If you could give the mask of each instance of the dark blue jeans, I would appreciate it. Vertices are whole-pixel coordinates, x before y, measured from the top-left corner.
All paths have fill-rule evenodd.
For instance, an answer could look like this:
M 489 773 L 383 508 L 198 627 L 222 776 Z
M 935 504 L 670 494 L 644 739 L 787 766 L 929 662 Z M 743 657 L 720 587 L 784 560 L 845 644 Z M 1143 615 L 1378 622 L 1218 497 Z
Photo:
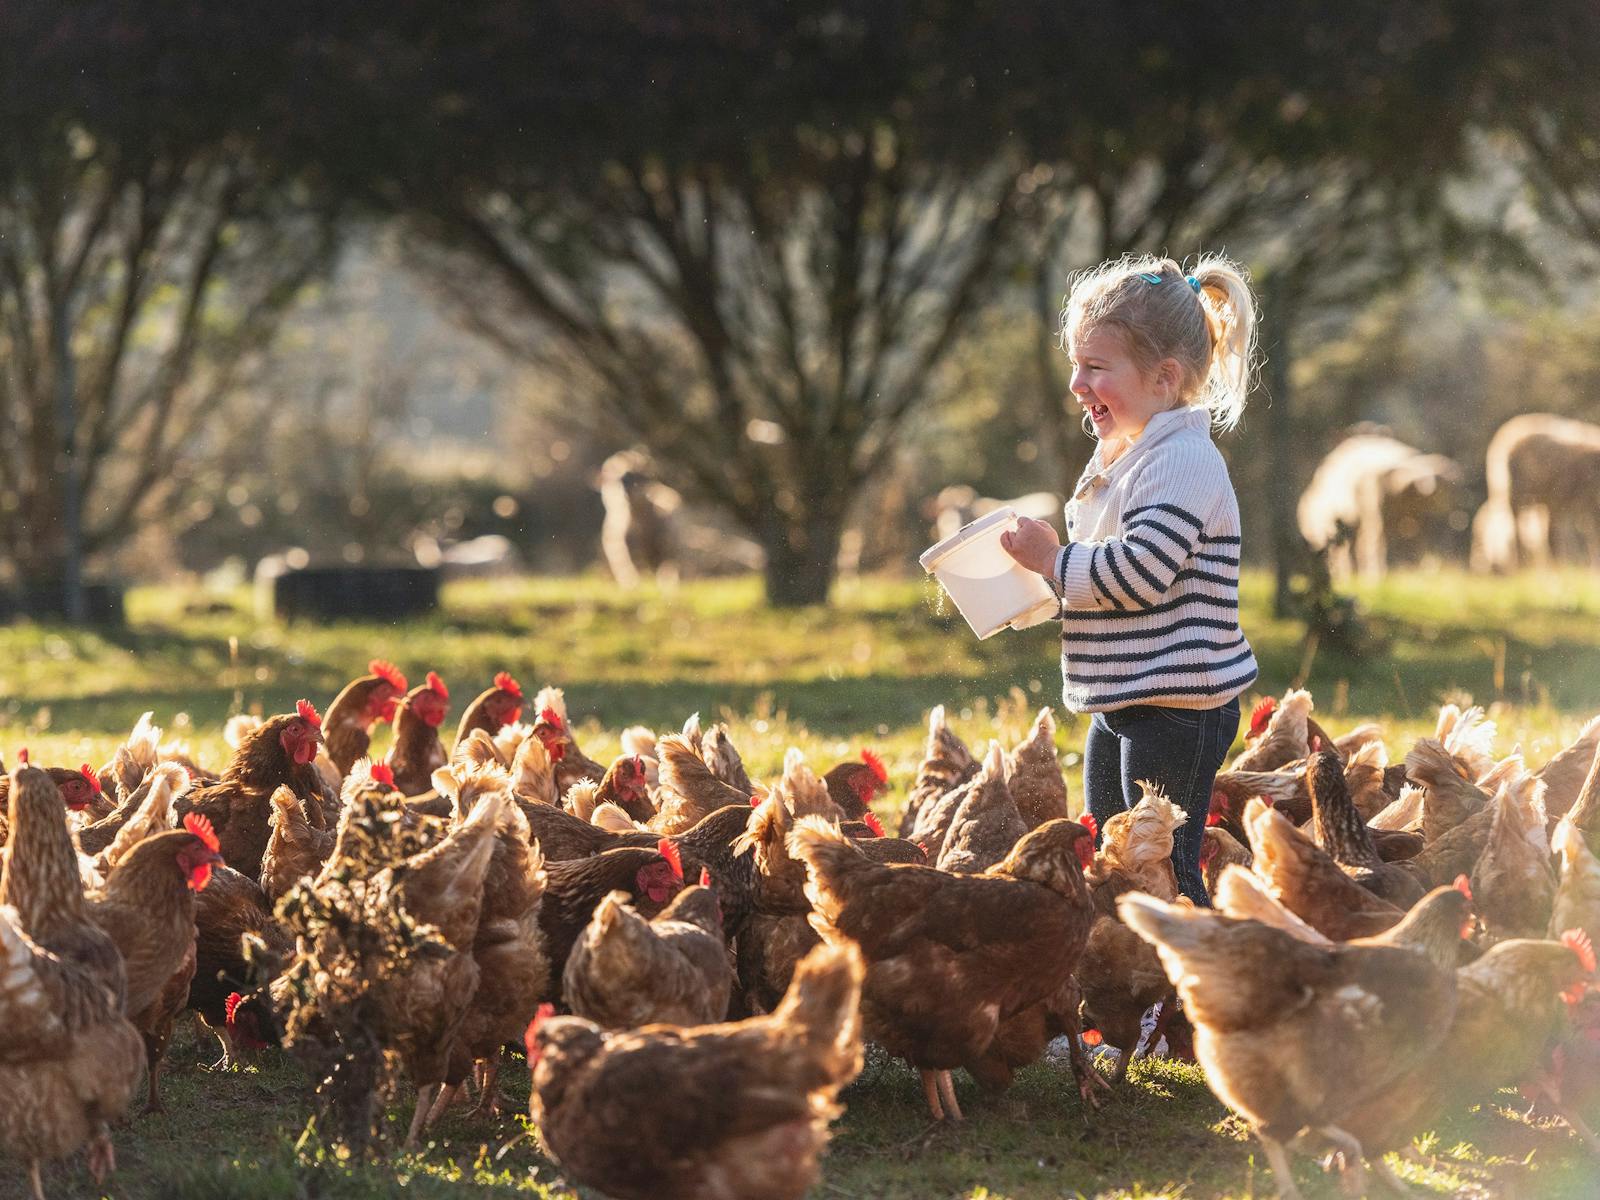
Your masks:
M 1199 864 L 1213 781 L 1237 732 L 1241 715 L 1237 698 L 1214 709 L 1197 710 L 1141 705 L 1093 714 L 1085 744 L 1083 776 L 1086 807 L 1102 828 L 1111 817 L 1136 805 L 1141 795 L 1137 782 L 1145 779 L 1160 786 L 1167 797 L 1187 814 L 1188 820 L 1176 831 L 1172 858 L 1180 891 L 1201 906 L 1209 905 Z

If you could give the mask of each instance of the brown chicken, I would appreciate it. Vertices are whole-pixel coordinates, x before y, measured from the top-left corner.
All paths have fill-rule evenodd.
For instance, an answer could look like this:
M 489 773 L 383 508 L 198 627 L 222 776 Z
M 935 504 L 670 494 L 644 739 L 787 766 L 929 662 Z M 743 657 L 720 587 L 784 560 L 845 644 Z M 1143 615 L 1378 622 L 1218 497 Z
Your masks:
M 594 804 L 612 803 L 618 806 L 634 821 L 647 822 L 655 815 L 655 808 L 650 799 L 645 765 L 641 757 L 634 755 L 623 755 L 615 759 L 602 778 L 594 797 Z
M 1243 816 L 1250 801 L 1258 798 L 1276 808 L 1291 822 L 1298 825 L 1310 820 L 1311 814 L 1310 796 L 1303 769 L 1287 769 L 1273 772 L 1220 771 L 1214 779 L 1208 813 L 1217 817 L 1222 825 L 1239 841 L 1246 840 Z
M 1588 847 L 1580 831 L 1572 820 L 1564 819 L 1557 825 L 1552 844 L 1560 857 L 1560 877 L 1554 900 L 1549 932 L 1554 936 L 1569 929 L 1582 929 L 1593 941 L 1600 937 L 1600 861 Z
M 1573 824 L 1583 835 L 1592 852 L 1600 854 L 1600 750 L 1597 750 L 1589 772 L 1576 800 L 1569 811 Z
M 1139 805 L 1108 820 L 1101 848 L 1084 870 L 1097 916 L 1076 973 L 1082 999 L 1081 1011 L 1086 1040 L 1111 1046 L 1120 1052 L 1110 1083 L 1117 1087 L 1122 1081 L 1141 1039 L 1144 1013 L 1173 992 L 1153 947 L 1118 919 L 1115 898 L 1132 890 L 1170 901 L 1178 898 L 1178 887 L 1171 861 L 1176 830 L 1187 816 L 1151 785 L 1144 785 Z M 1094 819 L 1086 814 L 1082 823 L 1092 831 Z
M 1007 765 L 1003 751 L 998 742 L 991 741 L 979 772 L 972 780 L 959 807 L 954 812 L 942 839 L 936 864 L 939 869 L 956 873 L 979 873 L 1002 861 L 1030 827 L 1021 814 L 1008 786 Z
M 482 907 L 472 950 L 478 969 L 478 985 L 456 1037 L 446 1091 L 442 1091 L 434 1113 L 443 1112 L 458 1091 L 467 1071 L 477 1066 L 481 1093 L 478 1115 L 488 1117 L 498 1112 L 498 1072 L 502 1047 L 517 1040 L 541 1002 L 554 994 L 539 924 L 539 912 L 546 882 L 543 859 L 530 842 L 526 820 L 513 804 L 499 829 L 483 889 Z M 481 772 L 480 786 L 486 786 L 496 773 Z
M 367 755 L 370 747 L 370 733 L 374 725 L 394 721 L 399 700 L 407 694 L 408 686 L 405 677 L 393 664 L 383 660 L 375 659 L 368 664 L 369 673 L 353 680 L 343 688 L 330 705 L 325 715 L 323 734 L 326 752 L 342 780 L 357 760 Z
M 205 817 L 193 814 L 184 819 L 185 829 L 154 833 L 129 849 L 109 872 L 103 889 L 89 897 L 90 918 L 113 939 L 124 960 L 126 979 L 125 1009 L 145 1043 L 148 1067 L 147 1112 L 165 1112 L 159 1089 L 160 1071 L 175 1020 L 186 1006 L 196 968 L 195 895 L 206 888 L 214 866 L 222 865 L 216 837 Z
M 1535 797 L 1537 782 L 1532 775 L 1526 774 L 1500 788 L 1492 802 L 1493 818 L 1483 851 L 1472 871 L 1471 880 L 1477 908 L 1487 936 L 1494 939 L 1542 937 L 1549 927 L 1556 886 L 1543 811 Z
M 1337 941 L 1380 933 L 1399 922 L 1403 911 L 1367 890 L 1344 873 L 1331 857 L 1274 810 L 1254 801 L 1245 813 L 1253 857 L 1251 870 L 1263 881 L 1272 897 L 1320 932 Z
M 740 754 L 732 741 L 730 732 L 726 724 L 719 722 L 704 733 L 699 749 L 701 756 L 713 774 L 735 789 L 748 794 L 754 794 L 755 786 L 749 777 Z
M 1421 898 L 1425 890 L 1410 872 L 1397 865 L 1385 862 L 1378 853 L 1365 821 L 1353 802 L 1346 784 L 1345 768 L 1333 751 L 1321 751 L 1311 756 L 1306 771 L 1312 799 L 1314 840 L 1349 877 L 1374 894 L 1403 911 Z
M 1444 1038 L 1428 1056 L 1426 1069 L 1407 1072 L 1337 1116 L 1338 1125 L 1361 1145 L 1376 1170 L 1388 1174 L 1380 1158 L 1384 1150 L 1405 1146 L 1415 1134 L 1434 1128 L 1438 1119 L 1471 1103 L 1488 1099 L 1497 1088 L 1512 1084 L 1532 1084 L 1536 1093 L 1545 1093 L 1551 1048 L 1565 1035 L 1572 1014 L 1583 1002 L 1596 966 L 1589 939 L 1570 934 L 1561 941 L 1508 940 L 1491 947 L 1478 960 L 1456 971 L 1456 1003 Z
M 196 964 L 186 1003 L 218 1039 L 223 1053 L 218 1065 L 225 1068 L 249 1061 L 257 1050 L 278 1043 L 279 1030 L 264 988 L 274 971 L 288 961 L 295 947 L 276 920 L 258 883 L 225 866 L 215 866 L 205 889 L 195 897 Z M 257 940 L 266 952 L 260 960 L 247 957 L 243 940 L 248 937 Z
M 552 982 L 563 978 L 569 952 L 603 899 L 614 890 L 627 892 L 636 910 L 650 917 L 661 911 L 683 886 L 682 858 L 675 846 L 663 837 L 656 848 L 620 847 L 586 858 L 546 864 L 547 882 L 539 917 Z
M 1487 805 L 1490 797 L 1467 778 L 1465 770 L 1438 739 L 1424 738 L 1417 741 L 1406 756 L 1405 763 L 1408 780 L 1424 789 L 1422 801 L 1422 834 L 1430 845 Z
M 1557 820 L 1575 805 L 1593 771 L 1600 762 L 1600 714 L 1584 725 L 1575 741 L 1552 757 L 1534 775 L 1545 785 L 1544 802 L 1551 821 Z
M 863 749 L 858 760 L 841 762 L 828 769 L 821 777 L 831 798 L 847 819 L 858 820 L 871 810 L 871 805 L 878 794 L 888 790 L 888 771 L 881 758 L 871 749 Z
M 102 787 L 98 776 L 87 763 L 80 768 L 43 768 L 57 787 L 67 810 L 76 813 L 88 814 L 102 793 Z M 11 781 L 10 776 L 0 776 L 0 812 L 7 811 Z M 5 822 L 0 822 L 0 847 L 8 843 L 8 827 Z M 20 754 L 20 765 L 30 765 L 27 750 Z
M 151 770 L 127 799 L 111 816 L 77 832 L 80 851 L 93 854 L 96 869 L 103 875 L 136 845 L 147 837 L 171 828 L 176 824 L 172 809 L 176 801 L 190 789 L 191 782 L 183 768 L 174 763 L 161 763 Z
M 1029 732 L 1008 756 L 1008 784 L 1018 809 L 1030 830 L 1048 820 L 1069 818 L 1069 796 L 1066 781 L 1059 762 L 1056 744 L 1056 726 L 1053 709 L 1047 706 L 1041 708 Z
M 1231 864 L 1247 868 L 1251 865 L 1253 857 L 1249 849 L 1238 841 L 1213 814 L 1205 831 L 1201 854 L 1201 869 L 1208 895 L 1215 901 L 1222 872 Z
M 1307 690 L 1292 690 L 1265 710 L 1266 718 L 1255 737 L 1247 734 L 1246 747 L 1235 759 L 1229 768 L 1235 771 L 1265 772 L 1277 770 L 1306 757 L 1310 750 L 1312 697 Z M 1263 704 L 1252 714 L 1251 729 L 1256 729 L 1263 710 Z M 1315 734 L 1327 745 L 1332 746 L 1332 741 L 1319 727 Z
M 449 712 L 449 692 L 443 680 L 436 673 L 429 671 L 423 684 L 409 690 L 398 705 L 394 719 L 395 737 L 384 761 L 393 773 L 395 786 L 406 796 L 419 796 L 432 790 L 432 772 L 447 764 L 447 757 L 438 731 Z
M 680 735 L 667 735 L 658 740 L 660 783 L 656 796 L 657 812 L 647 824 L 658 833 L 681 833 L 719 808 L 749 804 L 750 796 L 725 783 L 713 774 L 690 743 Z
M 555 775 L 560 792 L 564 794 L 576 783 L 585 779 L 602 780 L 606 770 L 604 766 L 584 754 L 573 735 L 563 692 L 559 688 L 545 687 L 535 697 L 534 708 L 539 714 L 532 731 L 544 741 L 555 763 Z
M 1269 926 L 1129 893 L 1118 902 L 1124 921 L 1156 946 L 1196 1031 L 1196 1052 L 1213 1092 L 1248 1121 L 1262 1142 L 1283 1196 L 1298 1197 L 1285 1146 L 1309 1128 L 1346 1155 L 1346 1165 L 1359 1166 L 1362 1144 L 1335 1123 L 1366 1101 L 1427 1067 L 1448 1032 L 1456 1001 L 1455 973 L 1410 947 L 1378 945 L 1318 947 Z
M 259 876 L 262 857 L 270 837 L 271 795 L 280 786 L 288 786 L 304 806 L 314 826 L 323 826 L 321 778 L 313 764 L 321 739 L 319 714 L 309 702 L 301 699 L 295 713 L 274 716 L 247 734 L 218 783 L 192 790 L 175 805 L 180 817 L 192 812 L 206 816 L 217 833 L 224 861 L 253 880 Z
M 922 759 L 898 831 L 901 838 L 910 838 L 921 817 L 922 809 L 958 787 L 978 771 L 979 765 L 966 746 L 947 726 L 945 707 L 939 704 L 929 712 L 929 730 Z
M 99 1183 L 115 1165 L 109 1125 L 124 1115 L 146 1058 L 140 1036 L 123 1014 L 126 978 L 122 959 L 111 939 L 90 920 L 59 788 L 45 771 L 19 764 L 9 777 L 8 799 L 11 836 L 0 886 L 0 927 L 0 1027 L 6 1031 L 0 1061 L 0 1149 L 28 1163 L 34 1197 L 42 1200 L 41 1163 L 68 1156 L 87 1144 L 90 1171 Z
M 114 750 L 111 759 L 97 772 L 104 795 L 119 805 L 142 784 L 145 775 L 160 762 L 160 742 L 162 730 L 153 725 L 153 711 L 147 711 L 140 716 L 127 739 Z
M 1492 805 L 1487 805 L 1433 842 L 1427 844 L 1414 856 L 1401 862 L 1402 867 L 1413 874 L 1424 887 L 1439 886 L 1463 874 L 1470 875 L 1481 855 L 1492 827 L 1495 809 Z
M 1057 995 L 1072 975 L 1087 941 L 1093 913 L 1078 848 L 1092 836 L 1076 822 L 1051 821 L 1026 835 L 1003 862 L 980 875 L 956 876 L 923 866 L 873 864 L 850 840 L 817 818 L 805 818 L 790 835 L 790 851 L 807 865 L 813 927 L 830 944 L 856 943 L 869 966 L 861 1010 L 870 1037 L 921 1072 L 928 1105 L 935 1119 L 962 1119 L 949 1071 L 984 1059 L 1004 1022 Z
M 660 1025 L 613 1035 L 578 1017 L 537 1018 L 526 1034 L 532 1072 L 531 1113 L 545 1148 L 573 1178 L 623 1200 L 801 1200 L 818 1177 L 817 1159 L 828 1139 L 828 1123 L 842 1111 L 835 1097 L 861 1071 L 862 1047 L 859 1013 L 862 973 L 861 957 L 849 946 L 817 947 L 799 966 L 790 990 L 772 1015 L 733 1023 L 685 1028 Z M 662 1081 L 671 1081 L 671 1098 L 663 1103 Z
M 274 903 L 301 879 L 315 876 L 332 851 L 335 837 L 334 830 L 319 830 L 311 827 L 302 802 L 289 787 L 278 787 L 271 796 L 272 812 L 269 821 L 269 838 L 262 856 L 259 881 L 269 903 Z
M 623 1030 L 651 1024 L 707 1025 L 727 1018 L 732 976 L 716 894 L 710 885 L 684 888 L 658 916 L 648 921 L 632 910 L 623 894 L 614 892 L 603 899 L 568 957 L 561 991 L 572 1012 L 606 1029 Z M 701 883 L 710 882 L 706 872 Z
M 502 671 L 495 675 L 490 687 L 481 693 L 468 705 L 459 722 L 455 742 L 459 743 L 468 737 L 474 730 L 481 729 L 493 736 L 505 726 L 515 723 L 519 718 L 524 702 L 521 686 L 508 672 Z

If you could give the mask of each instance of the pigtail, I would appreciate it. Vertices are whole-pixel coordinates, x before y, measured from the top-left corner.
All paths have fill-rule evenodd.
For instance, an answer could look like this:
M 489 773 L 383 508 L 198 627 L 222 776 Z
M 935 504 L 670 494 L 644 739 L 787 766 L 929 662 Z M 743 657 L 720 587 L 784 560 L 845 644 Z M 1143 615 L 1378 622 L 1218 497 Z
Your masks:
M 1202 255 L 1191 269 L 1189 277 L 1195 281 L 1212 343 L 1212 352 L 1201 394 L 1217 429 L 1230 430 L 1240 421 L 1256 365 L 1258 321 L 1255 303 L 1244 269 L 1221 255 Z

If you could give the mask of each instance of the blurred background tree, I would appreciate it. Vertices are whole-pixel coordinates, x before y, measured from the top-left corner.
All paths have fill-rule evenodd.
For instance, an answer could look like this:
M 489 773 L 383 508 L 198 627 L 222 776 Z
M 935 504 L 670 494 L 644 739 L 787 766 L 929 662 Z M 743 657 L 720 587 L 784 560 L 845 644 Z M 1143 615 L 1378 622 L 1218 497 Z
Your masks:
M 1325 446 L 1355 418 L 1380 418 L 1470 463 L 1508 405 L 1576 411 L 1596 354 L 1576 313 L 1595 301 L 1551 260 L 1591 253 L 1600 214 L 1594 171 L 1596 17 L 1552 0 L 1510 12 L 1485 0 L 1281 4 L 1267 17 L 1237 5 L 1024 1 L 997 7 L 772 0 L 680 6 L 495 0 L 447 11 L 422 3 L 245 5 L 222 13 L 179 3 L 24 4 L 6 6 L 0 100 L 15 137 L 0 155 L 0 297 L 4 512 L 0 549 L 12 574 L 73 578 L 75 561 L 158 525 L 196 566 L 224 544 L 363 558 L 409 552 L 417 540 L 505 530 L 542 566 L 582 562 L 583 538 L 540 558 L 553 529 L 598 520 L 589 472 L 612 448 L 646 444 L 670 483 L 762 546 L 774 604 L 825 600 L 848 526 L 901 530 L 895 561 L 927 534 L 921 501 L 954 481 L 993 495 L 1069 486 L 1090 447 L 1075 430 L 1055 320 L 1072 271 L 1124 252 L 1223 249 L 1251 265 L 1265 294 L 1270 370 L 1239 434 L 1223 441 L 1245 506 L 1247 548 L 1278 563 L 1283 597 L 1299 552 L 1291 505 Z M 388 290 L 414 271 L 428 333 L 404 333 L 392 308 L 357 369 L 328 331 L 362 318 L 328 308 L 333 269 L 358 270 L 382 243 Z M 1536 348 L 1552 394 L 1510 400 L 1492 384 L 1511 344 Z M 472 412 L 451 437 L 436 416 Z

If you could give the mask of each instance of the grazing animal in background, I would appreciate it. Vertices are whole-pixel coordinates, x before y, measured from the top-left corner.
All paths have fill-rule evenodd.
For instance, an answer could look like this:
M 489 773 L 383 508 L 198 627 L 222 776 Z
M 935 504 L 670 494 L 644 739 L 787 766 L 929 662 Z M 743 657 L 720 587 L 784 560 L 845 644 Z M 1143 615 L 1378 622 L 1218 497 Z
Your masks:
M 1600 425 L 1542 413 L 1513 416 L 1494 433 L 1486 452 L 1487 499 L 1473 520 L 1472 567 L 1481 571 L 1509 571 L 1521 565 L 1547 566 L 1553 554 L 1600 566 Z
M 681 495 L 652 476 L 647 457 L 638 450 L 624 450 L 608 457 L 595 477 L 605 511 L 601 535 L 602 552 L 618 584 L 625 588 L 637 587 L 643 574 L 675 573 L 675 514 L 681 506 Z
M 1342 441 L 1322 460 L 1296 506 L 1300 532 L 1314 551 L 1329 551 L 1329 570 L 1337 581 L 1357 573 L 1369 579 L 1381 578 L 1389 564 L 1394 545 L 1403 544 L 1407 558 L 1418 558 L 1448 543 L 1452 516 L 1459 522 L 1465 518 L 1456 514 L 1462 471 L 1454 461 L 1442 455 L 1427 454 L 1387 435 L 1360 432 Z

